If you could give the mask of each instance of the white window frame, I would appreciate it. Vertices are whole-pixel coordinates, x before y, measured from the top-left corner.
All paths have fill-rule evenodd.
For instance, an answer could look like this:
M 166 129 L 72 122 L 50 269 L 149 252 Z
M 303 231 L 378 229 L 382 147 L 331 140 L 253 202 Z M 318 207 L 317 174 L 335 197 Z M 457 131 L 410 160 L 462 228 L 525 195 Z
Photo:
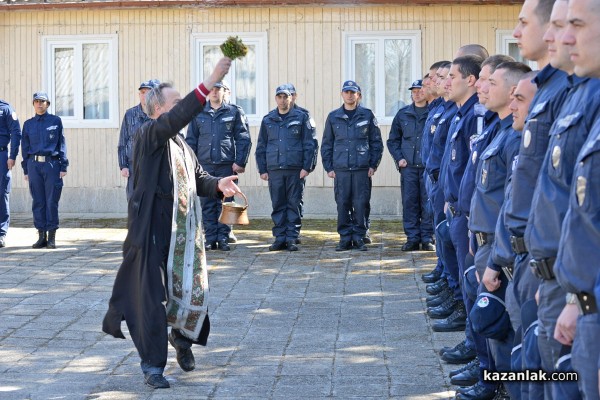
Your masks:
M 262 66 L 256 70 L 256 114 L 250 114 L 245 110 L 250 126 L 260 126 L 262 119 L 268 112 L 268 38 L 266 32 L 224 32 L 220 33 L 194 33 L 191 37 L 191 52 L 192 88 L 204 80 L 203 69 L 201 63 L 202 45 L 220 45 L 230 36 L 239 36 L 245 44 L 254 45 L 256 49 L 256 53 L 257 65 Z M 234 83 L 227 77 L 231 86 L 231 98 L 234 105 L 236 96 Z M 235 62 L 232 66 L 230 74 L 235 72 Z
M 355 79 L 354 50 L 354 44 L 361 43 L 368 43 L 377 42 L 377 54 L 383 54 L 384 48 L 384 41 L 392 39 L 411 40 L 413 50 L 411 66 L 412 72 L 411 82 L 422 78 L 421 45 L 421 30 L 397 30 L 395 31 L 351 32 L 343 32 L 342 35 L 344 52 L 343 57 L 344 66 L 343 71 L 344 77 L 343 81 Z M 372 110 L 381 125 L 391 125 L 394 116 L 385 116 L 385 91 L 377 90 L 375 96 L 375 106 Z M 383 57 L 376 57 L 376 88 L 385 88 L 385 72 Z
M 506 30 L 496 29 L 496 54 L 500 54 L 509 55 L 509 44 L 517 44 L 517 39 L 513 37 L 513 30 Z M 529 65 L 533 70 L 537 70 L 537 62 L 533 61 L 525 60 L 525 63 Z
M 63 46 L 75 47 L 76 67 L 74 71 L 73 84 L 75 91 L 75 116 L 61 116 L 64 128 L 119 128 L 119 117 L 118 112 L 119 108 L 118 67 L 118 34 L 102 34 L 100 35 L 81 35 L 47 36 L 42 37 L 43 88 L 47 88 L 51 103 L 49 112 L 54 113 L 55 96 L 54 89 L 55 85 L 54 66 L 54 49 Z M 109 119 L 84 119 L 83 112 L 83 69 L 79 68 L 82 62 L 82 45 L 91 43 L 108 43 L 110 56 L 109 63 Z

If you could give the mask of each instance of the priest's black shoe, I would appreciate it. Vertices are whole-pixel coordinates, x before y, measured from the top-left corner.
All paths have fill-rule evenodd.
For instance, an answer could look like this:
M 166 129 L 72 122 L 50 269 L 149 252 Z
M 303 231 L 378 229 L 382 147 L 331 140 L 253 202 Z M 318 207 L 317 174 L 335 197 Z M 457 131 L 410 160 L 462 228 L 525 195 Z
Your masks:
M 299 249 L 300 248 L 296 245 L 295 240 L 291 241 L 288 241 L 287 244 L 287 250 L 290 251 L 298 251 Z
M 335 250 L 338 251 L 345 251 L 350 250 L 352 246 L 351 241 L 340 241 L 336 247 Z
M 168 339 L 169 337 L 169 343 L 175 348 L 176 352 L 176 356 L 178 363 L 182 369 L 187 372 L 191 371 L 195 369 L 195 359 L 190 347 L 185 348 L 181 346 L 176 343 L 176 339 L 174 338 L 173 333 L 170 333 Z
M 360 251 L 367 251 L 368 249 L 366 245 L 362 239 L 354 242 L 354 248 Z
M 170 384 L 162 374 L 145 374 L 144 377 L 144 382 L 149 386 L 156 389 L 163 388 L 170 388 Z
M 433 283 L 440 279 L 441 277 L 441 270 L 438 270 L 434 269 L 434 270 L 426 274 L 422 274 L 421 279 L 422 279 L 424 283 Z
M 478 382 L 479 378 L 479 362 L 475 363 L 471 363 L 467 364 L 468 368 L 464 371 L 458 374 L 453 376 L 450 381 L 452 385 L 463 386 L 470 386 L 474 385 Z
M 438 332 L 455 332 L 464 331 L 466 326 L 466 310 L 463 302 L 457 302 L 455 306 L 454 312 L 447 318 L 436 323 L 432 325 L 432 330 Z
M 421 243 L 421 249 L 424 251 L 435 251 L 435 246 L 430 242 L 423 242 L 425 243 Z
M 205 246 L 205 250 L 216 250 L 218 247 L 217 241 L 214 241 L 209 243 L 207 242 Z
M 478 382 L 478 383 L 472 386 L 469 390 L 462 393 L 457 393 L 455 400 L 492 400 L 496 393 L 496 388 L 485 387 L 482 383 Z
M 450 298 L 439 306 L 430 308 L 428 308 L 427 313 L 428 316 L 433 319 L 443 319 L 448 317 L 454 312 L 456 300 Z
M 465 342 L 461 342 L 454 350 L 446 351 L 440 358 L 450 364 L 463 364 L 467 363 L 472 360 L 476 357 L 476 353 L 475 349 L 470 349 L 466 346 Z
M 440 293 L 444 289 L 449 286 L 448 285 L 448 281 L 443 278 L 433 283 L 426 286 L 426 291 L 428 294 L 435 295 Z
M 230 251 L 230 247 L 227 241 L 228 240 L 222 240 L 218 242 L 218 249 L 222 251 Z
M 279 251 L 285 249 L 287 245 L 286 242 L 275 241 L 272 245 L 269 246 L 269 251 Z
M 478 369 L 479 367 L 479 360 L 477 357 L 471 361 L 470 362 L 455 370 L 450 371 L 449 376 L 451 378 L 464 372 L 468 370 L 469 368 L 473 368 L 475 365 Z
M 419 250 L 419 243 L 417 242 L 407 242 L 402 246 L 401 250 L 404 251 L 415 251 Z

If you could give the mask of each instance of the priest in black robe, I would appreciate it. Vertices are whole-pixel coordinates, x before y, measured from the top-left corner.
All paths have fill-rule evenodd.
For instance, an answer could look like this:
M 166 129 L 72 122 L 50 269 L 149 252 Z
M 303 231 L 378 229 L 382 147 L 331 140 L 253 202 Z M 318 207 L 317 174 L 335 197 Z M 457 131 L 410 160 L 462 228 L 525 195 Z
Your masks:
M 202 110 L 212 86 L 226 75 L 231 65 L 230 58 L 223 58 L 217 64 L 212 74 L 201 84 L 184 98 L 168 83 L 162 84 L 147 94 L 146 103 L 151 120 L 140 127 L 134 147 L 133 167 L 135 180 L 132 198 L 128 205 L 128 233 L 123 246 L 123 260 L 116 277 L 108 309 L 103 322 L 103 331 L 117 338 L 126 338 L 121 330 L 121 321 L 125 320 L 140 357 L 145 382 L 153 388 L 169 388 L 169 383 L 163 375 L 168 353 L 168 341 L 176 348 L 178 364 L 186 371 L 194 369 L 195 364 L 191 348 L 192 344 L 206 345 L 210 329 L 207 306 L 209 290 L 199 196 L 218 198 L 233 196 L 239 189 L 235 183 L 236 176 L 217 178 L 205 173 L 181 134 L 181 130 Z M 167 326 L 172 328 L 168 335 Z

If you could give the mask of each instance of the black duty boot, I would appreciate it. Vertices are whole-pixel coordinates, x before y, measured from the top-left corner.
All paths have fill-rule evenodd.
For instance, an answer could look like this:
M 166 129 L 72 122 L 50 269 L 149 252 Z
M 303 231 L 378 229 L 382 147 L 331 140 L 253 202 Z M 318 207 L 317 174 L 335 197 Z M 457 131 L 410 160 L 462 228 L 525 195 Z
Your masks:
M 430 272 L 422 275 L 421 274 L 421 279 L 426 283 L 433 283 L 441 278 L 441 274 L 442 274 L 441 270 L 437 270 L 435 269 Z
M 441 305 L 449 299 L 454 297 L 454 295 L 451 289 L 447 288 L 439 294 L 431 297 L 426 300 L 426 305 L 429 307 L 436 307 Z
M 442 354 L 441 359 L 451 364 L 464 364 L 474 359 L 477 355 L 475 349 L 468 348 L 464 342 L 460 344 L 454 349 L 447 351 Z M 462 386 L 469 386 L 477 382 L 472 383 L 459 385 Z
M 455 308 L 456 300 L 451 297 L 439 306 L 435 307 L 431 307 L 427 309 L 427 314 L 430 318 L 435 319 L 443 319 L 448 317 L 454 312 Z
M 55 240 L 56 234 L 56 230 L 52 230 L 48 232 L 47 247 L 47 248 L 51 249 L 55 249 L 56 247 Z
M 46 232 L 42 230 L 38 230 L 38 232 L 39 238 L 37 242 L 32 245 L 32 248 L 36 249 L 40 248 L 43 248 L 47 246 L 47 239 Z
M 451 332 L 464 331 L 466 326 L 466 321 L 467 315 L 464 303 L 458 301 L 455 305 L 455 309 L 453 313 L 447 318 L 436 323 L 432 325 L 432 330 L 436 332 Z
M 440 279 L 434 283 L 427 285 L 426 286 L 426 292 L 431 295 L 436 295 L 440 293 L 447 287 L 448 287 L 448 281 L 444 278 Z

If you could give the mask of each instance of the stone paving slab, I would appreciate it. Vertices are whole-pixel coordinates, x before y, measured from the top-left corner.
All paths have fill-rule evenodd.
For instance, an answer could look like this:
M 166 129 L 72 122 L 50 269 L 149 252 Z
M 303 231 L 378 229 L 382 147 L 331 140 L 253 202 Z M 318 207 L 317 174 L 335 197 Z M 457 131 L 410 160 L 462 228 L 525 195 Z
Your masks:
M 57 250 L 34 250 L 29 247 L 36 240 L 36 232 L 26 218 L 13 220 L 5 248 L 0 251 L 0 399 L 324 399 L 442 399 L 454 396 L 447 374 L 454 367 L 440 361 L 436 351 L 441 347 L 458 343 L 462 338 L 460 333 L 432 333 L 430 320 L 425 316 L 424 287 L 419 275 L 431 269 L 435 260 L 432 253 L 399 251 L 403 240 L 400 223 L 374 220 L 371 228 L 374 241 L 367 252 L 335 252 L 335 221 L 305 221 L 300 252 L 269 252 L 267 248 L 271 241 L 268 221 L 255 221 L 243 230 L 236 230 L 239 241 L 230 252 L 210 251 L 207 256 L 210 267 L 210 298 L 211 334 L 207 347 L 194 347 L 197 369 L 186 374 L 179 368 L 171 348 L 165 374 L 173 387 L 168 390 L 154 390 L 144 385 L 136 351 L 123 323 L 126 340 L 115 339 L 101 333 L 101 323 L 122 257 L 121 248 L 126 233 L 124 220 L 65 220 L 57 235 Z

